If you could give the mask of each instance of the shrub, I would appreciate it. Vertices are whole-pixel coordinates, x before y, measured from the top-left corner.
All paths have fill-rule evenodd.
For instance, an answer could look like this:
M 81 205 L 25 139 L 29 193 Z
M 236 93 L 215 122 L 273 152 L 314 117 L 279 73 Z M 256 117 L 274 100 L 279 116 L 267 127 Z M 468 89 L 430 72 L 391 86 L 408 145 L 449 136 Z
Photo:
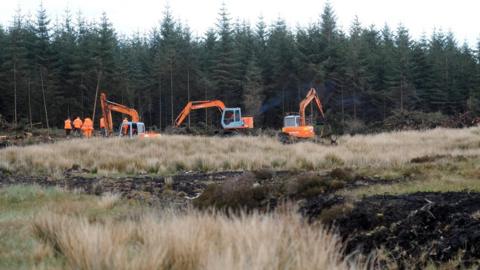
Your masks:
M 255 181 L 254 176 L 249 174 L 236 178 L 227 180 L 225 183 L 219 184 L 210 184 L 201 195 L 192 202 L 194 206 L 200 209 L 204 209 L 213 208 L 221 210 L 226 210 L 236 212 L 243 210 L 248 212 L 255 209 L 259 210 L 268 207 L 269 200 L 272 196 L 273 188 L 269 185 L 261 185 Z
M 331 224 L 340 217 L 347 214 L 352 211 L 353 207 L 353 205 L 349 204 L 338 204 L 340 205 L 335 205 L 329 208 L 323 210 L 319 216 L 317 218 L 325 224 Z
M 339 166 L 344 165 L 345 162 L 338 156 L 332 153 L 330 153 L 325 155 L 325 161 L 327 162 L 327 166 L 331 166 L 331 165 L 335 166 Z
M 345 181 L 338 179 L 332 179 L 328 176 L 311 173 L 308 173 L 297 177 L 290 180 L 287 184 L 287 193 L 290 198 L 299 199 L 307 198 L 311 198 L 319 195 L 333 190 L 337 190 L 345 187 Z
M 394 114 L 385 119 L 383 122 L 384 129 L 389 130 L 408 130 L 415 129 L 413 130 L 422 129 L 429 129 L 441 126 L 447 119 L 447 117 L 439 112 L 431 113 L 427 113 L 419 111 L 395 111 Z
M 330 176 L 331 177 L 336 179 L 348 181 L 353 180 L 355 176 L 354 175 L 353 170 L 348 168 L 336 168 L 332 170 L 331 170 L 329 174 Z
M 287 193 L 289 197 L 298 199 L 312 197 L 325 192 L 326 191 L 326 187 L 323 181 L 325 180 L 323 177 L 315 174 L 305 174 L 296 177 L 292 179 L 288 182 L 286 187 Z

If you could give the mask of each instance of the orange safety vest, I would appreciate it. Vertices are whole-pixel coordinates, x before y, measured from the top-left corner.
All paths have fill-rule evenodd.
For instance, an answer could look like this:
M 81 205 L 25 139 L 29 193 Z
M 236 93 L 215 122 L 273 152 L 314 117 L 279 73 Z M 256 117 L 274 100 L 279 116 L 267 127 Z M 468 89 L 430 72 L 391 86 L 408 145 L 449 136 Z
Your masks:
M 122 132 L 125 136 L 126 135 L 129 127 L 128 125 L 123 125 L 122 128 Z M 123 124 L 128 123 L 128 120 L 126 119 L 124 119 L 122 123 Z
M 88 118 L 85 118 L 82 128 L 82 130 L 93 130 L 93 123 L 91 119 L 87 117 Z
M 81 128 L 83 124 L 81 119 L 77 117 L 73 122 L 74 127 L 77 129 Z
M 64 129 L 68 130 L 72 129 L 71 121 L 72 120 L 68 119 L 66 121 L 65 119 Z
M 105 128 L 105 122 L 103 117 L 101 118 L 100 118 L 99 122 L 100 120 L 100 128 Z

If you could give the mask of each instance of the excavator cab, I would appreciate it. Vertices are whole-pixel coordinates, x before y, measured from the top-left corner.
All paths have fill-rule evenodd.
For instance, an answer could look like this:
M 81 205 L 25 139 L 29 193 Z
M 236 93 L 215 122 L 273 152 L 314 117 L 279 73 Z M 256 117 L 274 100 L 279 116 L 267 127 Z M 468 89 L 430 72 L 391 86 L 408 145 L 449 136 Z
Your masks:
M 241 108 L 236 107 L 238 108 L 226 108 L 222 111 L 222 115 L 221 124 L 224 129 L 234 129 L 249 128 L 253 128 L 253 117 L 242 117 L 241 110 Z
M 243 122 L 241 116 L 241 112 L 240 108 L 225 108 L 222 113 L 222 117 L 221 124 L 224 129 L 237 128 L 239 128 L 243 126 Z
M 314 130 L 313 126 L 309 125 L 306 125 L 302 126 L 301 121 L 300 115 L 296 114 L 292 115 L 288 115 L 284 117 L 284 125 L 282 129 L 283 133 L 296 138 L 311 138 L 315 136 Z
M 298 115 L 289 115 L 284 117 L 284 127 L 296 127 L 300 126 L 300 116 Z

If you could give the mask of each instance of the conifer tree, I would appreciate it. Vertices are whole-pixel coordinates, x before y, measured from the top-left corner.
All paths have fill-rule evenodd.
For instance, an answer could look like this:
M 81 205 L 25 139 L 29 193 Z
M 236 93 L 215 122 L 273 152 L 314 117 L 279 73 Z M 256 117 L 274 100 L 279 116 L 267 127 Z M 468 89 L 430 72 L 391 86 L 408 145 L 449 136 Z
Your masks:
M 234 42 L 234 35 L 231 24 L 231 19 L 224 3 L 222 4 L 217 25 L 218 42 L 216 46 L 215 61 L 215 65 L 212 76 L 213 81 L 218 98 L 223 100 L 227 103 L 235 103 L 239 101 L 241 96 L 240 88 L 240 81 L 238 78 L 238 70 L 239 66 L 236 62 Z
M 391 85 L 390 85 L 394 100 L 397 105 L 397 109 L 402 112 L 409 109 L 409 105 L 411 101 L 415 96 L 414 90 L 410 82 L 411 50 L 411 40 L 407 29 L 400 25 L 397 29 L 395 40 L 395 47 L 393 56 L 395 69 L 390 80 Z
M 435 93 L 433 92 L 433 88 L 432 65 L 428 55 L 428 44 L 424 35 L 419 41 L 414 43 L 412 47 L 412 63 L 411 67 L 412 77 L 412 83 L 418 98 L 416 103 L 414 105 L 415 109 L 427 112 L 432 112 L 436 109 L 432 97 Z
M 23 82 L 27 72 L 28 63 L 27 60 L 28 52 L 26 47 L 25 24 L 24 20 L 19 11 L 14 17 L 13 26 L 9 29 L 8 41 L 4 33 L 3 36 L 4 45 L 6 49 L 3 58 L 3 70 L 10 75 L 5 76 L 5 81 L 10 82 L 10 85 L 13 91 L 7 91 L 12 93 L 13 99 L 12 113 L 14 126 L 17 126 L 20 116 L 20 112 L 19 108 L 26 105 L 21 99 L 23 100 L 25 89 Z
M 244 82 L 243 93 L 243 103 L 245 110 L 245 114 L 251 115 L 260 116 L 259 112 L 264 99 L 264 94 L 263 83 L 261 74 L 261 70 L 258 66 L 256 57 L 254 55 L 250 60 L 247 68 Z M 263 120 L 259 118 L 257 120 L 261 122 Z
M 49 74 L 52 61 L 52 49 L 50 46 L 50 29 L 49 27 L 50 21 L 47 16 L 46 10 L 40 5 L 36 18 L 35 33 L 36 37 L 34 47 L 35 63 L 37 78 L 37 83 L 40 89 L 46 126 L 49 131 L 50 127 L 48 109 L 50 104 L 56 105 L 55 96 L 52 90 L 49 86 L 51 73 Z
M 107 90 L 111 99 L 136 108 L 146 124 L 162 128 L 171 125 L 180 108 L 189 100 L 220 99 L 231 106 L 242 106 L 245 114 L 257 114 L 256 127 L 280 127 L 285 113 L 297 111 L 299 102 L 308 88 L 317 87 L 329 119 L 333 122 L 347 123 L 352 119 L 360 120 L 367 125 L 384 120 L 397 111 L 417 110 L 427 112 L 440 112 L 449 116 L 469 111 L 480 114 L 480 42 L 475 49 L 470 45 L 458 43 L 453 34 L 436 31 L 430 36 L 413 39 L 406 28 L 401 26 L 394 32 L 387 26 L 380 29 L 374 26 L 363 27 L 357 17 L 346 34 L 338 27 L 333 5 L 326 4 L 317 21 L 305 26 L 297 26 L 293 31 L 281 17 L 268 24 L 261 18 L 251 24 L 240 20 L 232 21 L 225 5 L 221 7 L 217 24 L 204 34 L 194 35 L 190 29 L 175 19 L 167 6 L 159 24 L 150 33 L 118 36 L 106 13 L 96 20 L 84 19 L 80 13 L 74 24 L 68 11 L 54 24 L 50 22 L 45 9 L 41 4 L 34 20 L 26 20 L 19 11 L 8 25 L 0 26 L 0 114 L 13 124 L 29 119 L 30 127 L 61 127 L 66 116 L 90 116 L 94 105 L 98 117 L 98 90 Z M 218 112 L 206 109 L 204 113 L 192 114 L 191 123 L 206 122 L 209 126 L 218 124 Z

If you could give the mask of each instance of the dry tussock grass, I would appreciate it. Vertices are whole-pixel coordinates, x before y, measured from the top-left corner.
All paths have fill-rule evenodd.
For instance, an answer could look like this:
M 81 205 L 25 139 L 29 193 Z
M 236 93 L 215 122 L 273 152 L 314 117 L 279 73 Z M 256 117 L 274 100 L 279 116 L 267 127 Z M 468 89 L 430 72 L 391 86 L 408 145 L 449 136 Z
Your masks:
M 61 215 L 50 212 L 43 212 L 34 219 L 32 227 L 35 235 L 55 250 L 59 254 L 64 256 L 68 267 L 72 269 L 242 269 L 352 269 L 360 267 L 355 261 L 347 262 L 341 255 L 341 245 L 337 236 L 323 229 L 302 223 L 299 217 L 293 214 L 247 215 L 230 218 L 220 214 L 210 214 L 195 212 L 180 214 L 165 214 L 161 219 L 151 214 L 136 220 L 125 220 L 121 221 L 107 220 L 101 223 L 89 223 L 85 217 Z
M 416 157 L 447 154 L 458 155 L 480 155 L 480 127 L 464 129 L 447 129 L 441 128 L 425 131 L 407 131 L 369 135 L 346 136 L 340 137 L 338 146 L 328 146 L 308 142 L 291 145 L 283 145 L 274 138 L 268 137 L 248 137 L 244 136 L 227 138 L 167 135 L 154 139 L 126 139 L 118 138 L 62 141 L 54 144 L 7 148 L 0 151 L 0 168 L 23 173 L 46 174 L 60 176 L 66 170 L 77 164 L 84 168 L 100 174 L 133 174 L 137 173 L 168 174 L 184 171 L 205 171 L 279 169 L 298 169 L 303 170 L 320 169 L 335 166 L 365 167 L 369 166 L 379 168 L 397 166 L 401 166 Z
M 116 193 L 105 193 L 104 192 L 98 201 L 98 205 L 100 208 L 107 209 L 111 209 L 120 201 L 121 197 L 121 195 Z

